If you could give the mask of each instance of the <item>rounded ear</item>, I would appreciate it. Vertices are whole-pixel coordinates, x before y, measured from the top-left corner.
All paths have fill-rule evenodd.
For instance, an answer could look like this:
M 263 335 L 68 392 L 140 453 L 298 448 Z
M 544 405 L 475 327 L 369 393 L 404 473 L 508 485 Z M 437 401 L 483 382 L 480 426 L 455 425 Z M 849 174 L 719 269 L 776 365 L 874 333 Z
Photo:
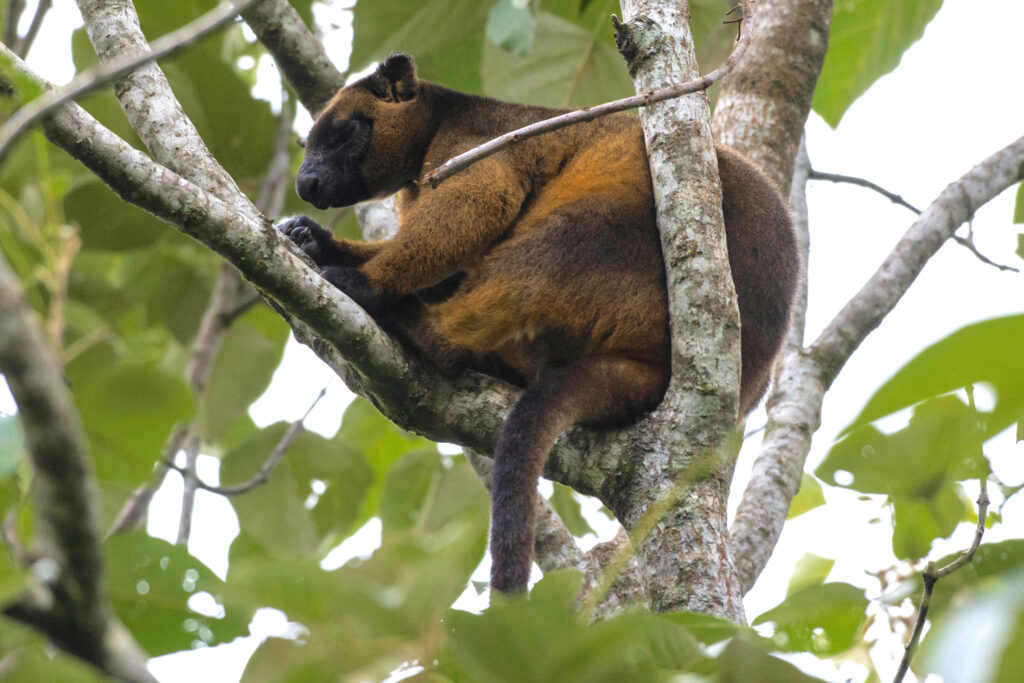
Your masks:
M 393 53 L 379 63 L 377 74 L 387 83 L 387 89 L 396 102 L 412 99 L 415 95 L 417 86 L 416 70 L 415 63 L 412 57 L 403 53 Z

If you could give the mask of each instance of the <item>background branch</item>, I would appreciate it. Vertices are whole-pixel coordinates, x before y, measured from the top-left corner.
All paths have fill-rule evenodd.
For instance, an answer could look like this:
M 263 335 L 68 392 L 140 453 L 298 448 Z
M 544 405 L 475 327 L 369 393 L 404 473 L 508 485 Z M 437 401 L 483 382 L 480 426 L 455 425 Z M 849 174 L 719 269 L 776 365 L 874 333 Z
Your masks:
M 97 524 L 96 496 L 86 453 L 86 443 L 59 364 L 25 304 L 16 279 L 5 261 L 0 257 L 0 374 L 4 375 L 19 408 L 18 412 L 34 473 L 34 500 L 38 511 L 40 554 L 34 563 L 37 583 L 17 601 L 3 608 L 5 614 L 37 628 L 61 648 L 92 663 L 110 675 L 127 680 L 150 681 L 144 655 L 112 613 L 104 579 Z

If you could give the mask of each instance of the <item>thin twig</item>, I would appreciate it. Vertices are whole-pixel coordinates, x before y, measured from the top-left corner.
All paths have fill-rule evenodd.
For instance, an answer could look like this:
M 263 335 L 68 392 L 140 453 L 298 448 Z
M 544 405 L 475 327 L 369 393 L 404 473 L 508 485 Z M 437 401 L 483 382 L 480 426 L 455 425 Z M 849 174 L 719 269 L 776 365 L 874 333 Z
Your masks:
M 18 43 L 18 33 L 17 29 L 21 15 L 25 8 L 25 0 L 10 0 L 7 6 L 3 36 L 3 42 L 7 45 L 13 47 Z
M 201 38 L 233 21 L 241 12 L 264 0 L 247 0 L 237 5 L 221 5 L 181 28 L 163 36 L 152 43 L 150 53 L 116 59 L 82 73 L 65 86 L 45 92 L 16 111 L 0 128 L 0 164 L 4 160 L 13 143 L 38 120 L 67 102 L 93 91 L 147 63 L 170 55 L 192 44 Z
M 198 481 L 197 466 L 200 442 L 198 436 L 191 436 L 188 441 L 185 451 L 185 465 L 183 469 L 183 488 L 182 503 L 179 518 L 179 524 L 176 541 L 178 545 L 187 546 L 190 538 L 196 490 Z
M 922 575 L 924 587 L 916 622 L 910 641 L 906 644 L 904 654 L 894 679 L 894 683 L 901 683 L 908 670 L 914 653 L 917 647 L 929 609 L 935 583 L 971 562 L 981 543 L 984 534 L 988 508 L 990 501 L 987 490 L 987 477 L 979 477 L 980 491 L 977 501 L 978 509 L 978 523 L 972 545 L 951 562 L 943 567 L 936 569 L 934 562 L 929 562 Z
M 575 124 L 590 121 L 606 115 L 649 105 L 666 100 L 705 90 L 730 72 L 739 61 L 749 44 L 751 32 L 747 31 L 737 42 L 731 54 L 719 67 L 702 77 L 685 83 L 672 85 L 642 94 L 574 111 L 528 125 L 500 136 L 455 157 L 425 175 L 421 182 L 435 188 L 446 179 L 477 162 L 524 140 Z M 613 23 L 622 26 L 617 17 L 613 17 Z
M 852 184 L 870 189 L 887 198 L 894 203 L 904 207 L 918 215 L 922 213 L 918 208 L 908 202 L 898 194 L 891 192 L 871 181 L 857 177 L 816 171 L 812 169 L 808 178 L 815 180 L 824 180 L 836 183 Z M 973 233 L 969 226 L 969 233 L 967 238 L 952 234 L 952 240 L 971 251 L 980 260 L 984 263 L 1003 271 L 1020 272 L 1018 268 L 997 263 L 989 259 L 978 250 L 973 240 Z
M 899 195 L 889 191 L 873 182 L 862 178 L 839 174 L 829 173 L 818 171 L 812 168 L 809 174 L 809 179 L 814 180 L 824 180 L 836 183 L 852 184 L 870 189 L 887 198 L 894 203 L 903 206 L 918 215 L 922 214 L 921 210 L 912 205 Z
M 52 6 L 52 0 L 40 0 L 30 25 L 24 36 L 18 37 L 12 50 L 20 57 L 24 59 L 31 48 L 38 34 L 45 16 Z
M 289 425 L 288 429 L 278 442 L 260 469 L 252 478 L 240 484 L 227 486 L 215 486 L 204 483 L 197 476 L 193 476 L 193 480 L 197 488 L 228 497 L 244 494 L 267 482 L 271 473 L 279 463 L 295 439 L 305 430 L 304 422 L 315 407 L 324 396 L 329 385 L 326 385 L 321 391 L 302 417 Z M 172 462 L 164 462 L 167 467 L 180 473 L 185 477 L 187 469 Z

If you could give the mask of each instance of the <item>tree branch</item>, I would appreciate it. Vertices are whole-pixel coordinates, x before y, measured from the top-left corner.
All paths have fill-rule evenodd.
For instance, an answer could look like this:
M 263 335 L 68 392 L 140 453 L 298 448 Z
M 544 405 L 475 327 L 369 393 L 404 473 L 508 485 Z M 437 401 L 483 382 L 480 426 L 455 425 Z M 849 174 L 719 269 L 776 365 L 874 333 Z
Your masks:
M 246 0 L 240 7 L 234 8 L 228 5 L 218 7 L 187 25 L 154 41 L 148 54 L 127 55 L 83 72 L 74 78 L 68 85 L 48 91 L 16 110 L 0 129 L 0 163 L 2 163 L 14 142 L 37 121 L 63 104 L 96 90 L 145 64 L 177 52 L 232 21 L 242 10 L 263 0 Z
M 653 185 L 656 213 L 666 270 L 671 328 L 671 379 L 665 398 L 646 423 L 635 429 L 647 439 L 631 456 L 632 478 L 609 506 L 633 537 L 641 573 L 655 611 L 688 609 L 743 621 L 741 594 L 727 551 L 726 496 L 735 452 L 717 463 L 717 470 L 675 496 L 679 473 L 693 471 L 706 452 L 717 452 L 736 423 L 740 366 L 738 310 L 725 247 L 720 191 L 707 97 L 697 96 L 663 101 L 640 111 Z M 628 21 L 620 26 L 617 41 L 634 79 L 636 91 L 646 92 L 665 82 L 686 82 L 698 73 L 685 3 L 623 0 L 622 9 Z M 673 503 L 646 534 L 634 536 L 666 497 Z M 752 19 L 750 2 L 744 2 L 746 23 Z
M 905 651 L 894 679 L 894 683 L 901 683 L 908 670 L 926 621 L 934 588 L 936 582 L 958 570 L 970 562 L 980 546 L 984 533 L 988 507 L 990 501 L 987 490 L 987 481 L 985 477 L 980 477 L 980 492 L 977 500 L 978 510 L 978 521 L 972 545 L 951 562 L 942 568 L 936 568 L 934 562 L 929 562 L 922 576 L 924 587 L 916 621 L 911 638 L 905 647 Z
M 294 89 L 304 107 L 314 116 L 320 112 L 337 91 L 344 87 L 344 77 L 332 64 L 321 43 L 306 26 L 292 6 L 285 0 L 267 0 L 263 3 L 242 12 L 242 16 L 273 57 L 282 74 Z M 237 5 L 240 0 L 231 0 Z
M 870 189 L 887 198 L 894 203 L 904 207 L 920 216 L 921 211 L 897 194 L 893 193 L 870 181 L 859 177 L 820 172 L 812 169 L 809 177 L 814 180 L 826 180 L 831 182 L 851 184 Z M 977 258 L 984 263 L 1003 271 L 1021 272 L 1016 268 L 994 262 L 979 252 L 973 240 L 973 231 L 969 230 L 968 237 L 964 238 L 954 234 L 952 238 L 955 242 L 969 250 Z
M 714 139 L 741 152 L 757 163 L 778 186 L 785 197 L 789 190 L 793 166 L 827 48 L 833 0 L 757 0 L 757 13 L 753 21 L 751 43 L 740 68 L 722 80 L 714 115 Z
M 728 58 L 710 73 L 694 80 L 649 90 L 645 93 L 570 112 L 528 125 L 500 136 L 452 158 L 439 167 L 426 174 L 421 183 L 428 183 L 435 188 L 446 179 L 479 161 L 527 139 L 614 113 L 647 106 L 660 102 L 705 90 L 730 72 L 742 57 L 750 41 L 750 31 L 740 38 Z M 629 32 L 616 16 L 612 15 L 612 21 L 617 33 L 617 42 L 620 34 L 625 38 Z M 620 50 L 626 51 L 633 48 L 620 46 Z
M 919 217 L 870 279 L 858 293 L 837 315 L 810 348 L 810 354 L 821 366 L 826 384 L 830 384 L 851 354 L 898 302 L 928 261 L 959 226 L 971 218 L 981 206 L 1024 177 L 1024 136 L 978 164 L 959 179 L 948 186 Z
M 37 36 L 46 15 L 52 6 L 52 0 L 40 0 L 38 4 L 30 25 L 24 36 L 18 37 L 14 44 L 13 50 L 20 57 L 24 59 L 27 55 L 33 44 Z
M 730 530 L 730 551 L 745 594 L 751 589 L 770 558 L 787 518 L 791 500 L 799 489 L 805 459 L 810 447 L 810 435 L 819 425 L 819 418 L 809 406 L 820 405 L 825 387 L 801 364 L 807 301 L 807 281 L 805 273 L 800 279 L 794 302 L 789 334 L 775 370 L 775 386 L 767 404 L 767 423 L 759 454 L 753 465 L 748 482 Z M 806 264 L 809 253 L 809 231 L 806 198 L 806 186 L 810 165 L 805 145 L 801 144 L 794 168 L 789 202 L 793 215 L 798 246 Z
M 767 550 L 759 553 L 763 561 L 745 564 L 743 580 L 745 586 L 752 585 L 776 543 L 798 483 L 813 434 L 819 425 L 824 394 L 851 355 L 900 300 L 926 263 L 962 223 L 970 218 L 978 208 L 1024 177 L 1024 138 L 1020 138 L 980 163 L 946 188 L 920 216 L 861 290 L 847 303 L 810 347 L 786 354 L 777 383 L 777 395 L 783 387 L 786 394 L 769 401 L 777 428 L 767 435 L 751 481 L 770 481 L 772 486 L 760 486 L 745 493 L 741 508 L 747 507 L 753 512 L 741 521 L 739 513 L 730 540 L 736 558 L 749 547 L 761 546 Z
M 33 320 L 8 264 L 0 257 L 0 372 L 5 376 L 19 409 L 18 415 L 35 473 L 34 497 L 39 516 L 42 557 L 35 562 L 33 574 L 39 582 L 16 602 L 5 607 L 3 613 L 39 629 L 61 648 L 124 680 L 153 681 L 145 667 L 145 656 L 112 614 L 104 582 L 93 483 L 80 423 L 64 381 L 59 362 Z

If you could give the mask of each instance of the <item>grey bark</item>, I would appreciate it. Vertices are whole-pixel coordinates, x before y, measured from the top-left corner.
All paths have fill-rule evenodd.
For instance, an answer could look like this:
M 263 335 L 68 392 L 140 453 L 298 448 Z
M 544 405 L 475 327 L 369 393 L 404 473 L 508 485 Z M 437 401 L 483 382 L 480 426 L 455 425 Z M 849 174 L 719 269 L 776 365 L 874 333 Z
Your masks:
M 779 187 L 784 195 L 789 191 L 793 165 L 827 48 L 833 0 L 757 0 L 752 39 L 741 66 L 723 79 L 714 115 L 715 139 L 742 152 L 756 162 Z
M 723 80 L 714 115 L 715 139 L 739 150 L 758 164 L 784 193 L 793 188 L 790 201 L 805 262 L 808 254 L 806 212 L 803 191 L 807 167 L 794 172 L 794 164 L 826 51 L 832 11 L 832 0 L 757 0 L 751 44 L 738 68 Z M 776 367 L 774 389 L 767 402 L 769 420 L 760 455 L 756 461 L 730 533 L 730 549 L 745 592 L 751 588 L 774 550 L 792 499 L 798 489 L 811 435 L 818 425 L 818 418 L 806 407 L 819 402 L 824 389 L 805 376 L 806 369 L 801 363 L 807 279 L 803 276 L 798 293 L 788 342 Z
M 38 515 L 38 557 L 31 568 L 37 581 L 19 600 L 4 607 L 5 614 L 38 628 L 60 647 L 92 663 L 110 675 L 124 680 L 153 681 L 145 667 L 146 656 L 112 613 L 104 580 L 97 523 L 98 515 L 84 436 L 58 361 L 24 301 L 16 277 L 0 257 L 0 374 L 4 374 L 18 408 L 18 414 L 35 474 L 33 495 Z
M 725 504 L 734 453 L 729 453 L 703 477 L 692 479 L 682 492 L 675 491 L 678 478 L 704 469 L 703 460 L 718 452 L 736 423 L 739 380 L 739 327 L 735 296 L 726 253 L 716 155 L 712 144 L 710 110 L 706 96 L 701 93 L 649 106 L 640 112 L 652 173 L 657 215 L 667 273 L 672 337 L 672 374 L 668 393 L 659 408 L 637 428 L 646 435 L 646 447 L 630 455 L 639 462 L 630 485 L 618 494 L 611 509 L 634 534 L 650 507 L 669 496 L 677 499 L 638 543 L 637 554 L 653 610 L 688 610 L 715 614 L 743 622 L 741 592 L 728 552 Z M 691 80 L 698 74 L 686 4 L 636 0 L 623 0 L 628 64 L 637 92 L 646 92 L 666 83 Z

